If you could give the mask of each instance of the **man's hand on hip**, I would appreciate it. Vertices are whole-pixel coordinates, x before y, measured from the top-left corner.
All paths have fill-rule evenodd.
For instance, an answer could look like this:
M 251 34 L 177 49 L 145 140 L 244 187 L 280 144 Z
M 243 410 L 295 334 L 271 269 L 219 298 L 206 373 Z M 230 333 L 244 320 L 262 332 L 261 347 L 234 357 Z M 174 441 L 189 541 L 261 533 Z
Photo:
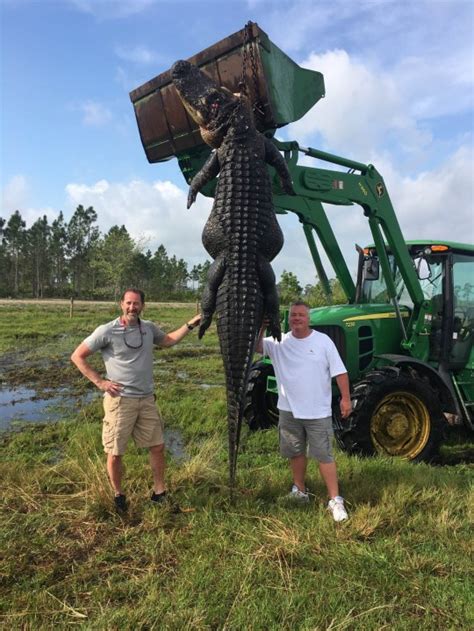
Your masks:
M 123 388 L 121 384 L 107 380 L 102 380 L 97 386 L 99 389 L 107 393 L 113 397 L 121 396 Z

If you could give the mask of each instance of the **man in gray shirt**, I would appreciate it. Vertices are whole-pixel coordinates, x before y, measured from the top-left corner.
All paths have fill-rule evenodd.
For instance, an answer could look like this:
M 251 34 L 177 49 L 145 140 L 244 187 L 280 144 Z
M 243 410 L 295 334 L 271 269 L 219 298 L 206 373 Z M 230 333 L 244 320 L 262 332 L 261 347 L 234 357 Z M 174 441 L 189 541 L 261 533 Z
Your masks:
M 196 315 L 178 329 L 167 334 L 150 321 L 139 319 L 145 303 L 144 291 L 133 288 L 125 290 L 120 303 L 122 314 L 119 318 L 100 326 L 76 348 L 70 359 L 82 374 L 104 392 L 104 416 L 102 440 L 107 459 L 107 469 L 110 481 L 115 494 L 115 506 L 118 512 L 124 512 L 127 508 L 126 498 L 122 491 L 122 457 L 131 435 L 137 446 L 149 448 L 154 487 L 151 498 L 156 504 L 166 501 L 166 488 L 164 479 L 165 465 L 163 426 L 154 399 L 153 364 L 153 346 L 169 347 L 179 342 L 200 322 L 200 314 Z M 99 350 L 104 360 L 107 378 L 103 378 L 88 362 L 87 357 Z

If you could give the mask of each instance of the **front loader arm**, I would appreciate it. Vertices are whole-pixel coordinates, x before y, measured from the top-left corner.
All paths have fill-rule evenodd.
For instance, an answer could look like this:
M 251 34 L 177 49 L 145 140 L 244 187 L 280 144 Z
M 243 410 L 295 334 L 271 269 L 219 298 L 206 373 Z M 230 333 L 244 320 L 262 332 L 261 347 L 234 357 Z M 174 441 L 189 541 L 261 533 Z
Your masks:
M 311 226 L 317 233 L 324 249 L 350 302 L 355 299 L 355 287 L 322 205 L 324 203 L 349 206 L 359 204 L 368 220 L 390 297 L 396 306 L 397 301 L 395 285 L 391 273 L 385 242 L 395 258 L 414 306 L 409 326 L 402 345 L 410 353 L 422 359 L 428 359 L 428 334 L 425 319 L 429 306 L 425 299 L 394 210 L 383 179 L 374 167 L 312 149 L 300 148 L 297 143 L 273 140 L 278 149 L 284 152 L 292 178 L 296 197 L 291 198 L 279 194 L 278 183 L 274 183 L 275 191 L 274 202 L 276 207 L 284 211 L 291 210 L 297 214 L 304 226 Z M 349 168 L 350 172 L 345 172 L 297 165 L 298 152 L 321 160 Z
M 302 225 L 315 266 L 318 277 L 322 284 L 326 295 L 330 294 L 329 282 L 321 262 L 312 231 L 316 232 L 347 298 L 350 303 L 354 303 L 356 290 L 353 280 L 323 207 L 319 200 L 302 195 L 298 186 L 294 186 L 295 196 L 274 195 L 273 201 L 278 213 L 285 213 L 289 210 L 297 214 Z M 289 166 L 290 173 L 295 184 L 293 168 Z

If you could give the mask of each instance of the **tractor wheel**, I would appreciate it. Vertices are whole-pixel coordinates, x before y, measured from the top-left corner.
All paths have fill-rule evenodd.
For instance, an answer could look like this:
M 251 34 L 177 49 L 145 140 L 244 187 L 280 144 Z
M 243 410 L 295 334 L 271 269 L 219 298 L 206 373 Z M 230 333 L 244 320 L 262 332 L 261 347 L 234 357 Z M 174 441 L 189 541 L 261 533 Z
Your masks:
M 249 377 L 245 400 L 244 411 L 244 417 L 248 425 L 251 430 L 267 429 L 278 424 L 277 395 L 266 391 L 268 376 L 274 376 L 274 370 L 271 364 L 260 361 L 255 363 L 252 367 Z
M 344 422 L 335 425 L 338 442 L 347 451 L 364 455 L 380 454 L 399 457 L 412 461 L 429 461 L 437 453 L 443 434 L 445 423 L 437 394 L 428 381 L 424 380 L 416 371 L 386 367 L 367 374 L 363 380 L 355 385 L 352 395 L 353 412 L 344 430 Z

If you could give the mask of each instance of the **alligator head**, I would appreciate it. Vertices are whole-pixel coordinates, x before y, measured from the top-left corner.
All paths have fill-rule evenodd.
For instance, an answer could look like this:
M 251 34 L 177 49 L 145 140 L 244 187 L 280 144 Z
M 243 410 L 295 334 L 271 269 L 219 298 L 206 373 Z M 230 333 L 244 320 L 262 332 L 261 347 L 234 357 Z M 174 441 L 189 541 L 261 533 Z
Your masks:
M 171 71 L 173 83 L 187 111 L 194 121 L 199 125 L 202 138 L 206 143 L 214 148 L 219 147 L 231 124 L 235 117 L 235 113 L 242 108 L 244 101 L 225 87 L 219 86 L 208 76 L 196 66 L 184 60 L 179 60 L 173 64 Z

